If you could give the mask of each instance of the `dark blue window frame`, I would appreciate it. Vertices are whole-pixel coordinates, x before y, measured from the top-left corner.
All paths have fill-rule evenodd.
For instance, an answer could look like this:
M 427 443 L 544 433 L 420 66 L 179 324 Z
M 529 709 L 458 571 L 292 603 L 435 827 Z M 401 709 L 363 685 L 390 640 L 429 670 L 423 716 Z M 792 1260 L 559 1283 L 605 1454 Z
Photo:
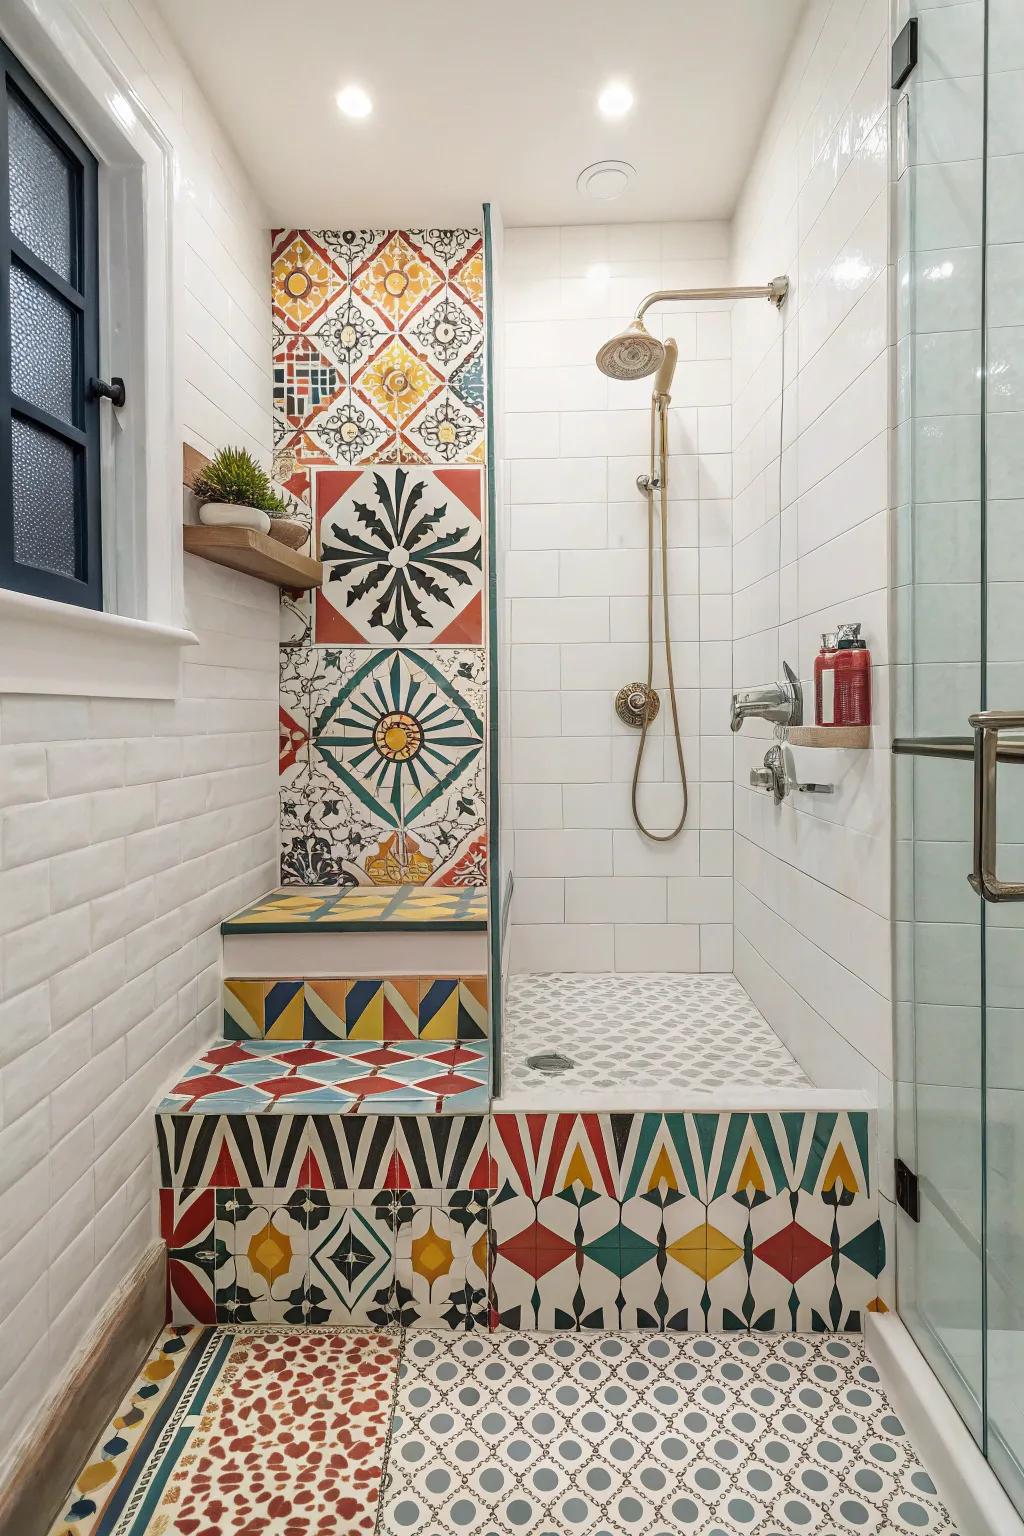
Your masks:
M 99 371 L 97 161 L 90 150 L 4 45 L 0 41 L 0 587 L 94 609 L 102 609 L 99 402 L 89 388 Z M 12 434 L 14 421 L 21 419 L 51 434 L 73 449 L 75 468 L 74 508 L 76 575 L 62 574 L 20 562 L 15 557 L 15 518 Z M 12 98 L 60 152 L 69 169 L 70 223 L 72 246 L 70 280 L 64 279 L 12 232 L 8 115 Z M 12 368 L 11 266 L 17 266 L 66 303 L 74 318 L 73 420 L 65 421 L 14 392 Z

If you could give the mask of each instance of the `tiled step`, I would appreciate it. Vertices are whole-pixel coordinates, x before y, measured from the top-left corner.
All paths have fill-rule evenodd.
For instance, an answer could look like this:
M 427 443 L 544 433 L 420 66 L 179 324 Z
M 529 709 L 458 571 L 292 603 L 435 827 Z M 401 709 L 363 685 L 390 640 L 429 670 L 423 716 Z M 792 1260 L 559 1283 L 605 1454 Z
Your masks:
M 449 888 L 408 885 L 404 886 L 300 887 L 279 887 L 222 923 L 222 933 L 290 931 L 300 929 L 322 932 L 341 931 L 435 932 L 485 931 L 487 923 L 487 890 L 482 887 Z
M 459 1111 L 485 1111 L 489 1105 L 489 1054 L 486 1041 L 435 1040 L 299 1039 L 220 1040 L 189 1068 L 157 1106 L 158 1116 L 240 1116 L 420 1113 L 433 1114 L 449 1113 L 456 1100 Z
M 280 887 L 222 923 L 225 968 L 228 974 L 325 976 L 348 973 L 410 974 L 483 973 L 487 968 L 487 890 L 481 887 L 451 888 L 410 886 L 368 887 Z

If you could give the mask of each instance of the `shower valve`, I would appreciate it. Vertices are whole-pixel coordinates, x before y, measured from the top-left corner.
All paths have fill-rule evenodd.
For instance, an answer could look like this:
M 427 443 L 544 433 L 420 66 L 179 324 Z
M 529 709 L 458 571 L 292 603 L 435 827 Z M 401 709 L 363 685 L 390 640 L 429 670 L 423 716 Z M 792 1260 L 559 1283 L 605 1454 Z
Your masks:
M 615 707 L 618 717 L 624 724 L 639 729 L 645 724 L 651 724 L 659 713 L 661 701 L 657 691 L 640 682 L 625 685 L 619 689 L 615 697 Z
M 798 781 L 791 777 L 781 746 L 775 743 L 765 754 L 762 767 L 750 769 L 749 781 L 752 788 L 761 789 L 772 796 L 776 805 L 780 804 L 791 792 L 833 794 L 835 785 L 827 783 Z

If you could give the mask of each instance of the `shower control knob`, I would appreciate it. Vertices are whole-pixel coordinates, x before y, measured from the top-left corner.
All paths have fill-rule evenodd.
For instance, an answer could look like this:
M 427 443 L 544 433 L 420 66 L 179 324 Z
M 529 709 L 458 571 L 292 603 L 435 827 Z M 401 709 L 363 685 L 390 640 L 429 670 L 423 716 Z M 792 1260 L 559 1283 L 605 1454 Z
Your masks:
M 651 724 L 658 715 L 661 701 L 657 691 L 643 683 L 637 682 L 625 685 L 618 690 L 615 699 L 615 708 L 620 721 L 634 728 L 640 728 L 644 723 Z

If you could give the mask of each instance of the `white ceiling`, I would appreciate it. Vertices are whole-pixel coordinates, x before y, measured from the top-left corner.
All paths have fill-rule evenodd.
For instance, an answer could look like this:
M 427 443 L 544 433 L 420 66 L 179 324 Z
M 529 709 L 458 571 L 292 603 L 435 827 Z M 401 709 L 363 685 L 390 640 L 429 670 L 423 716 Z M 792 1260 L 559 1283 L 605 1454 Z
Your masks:
M 315 6 L 288 6 L 272 0 L 158 0 L 162 12 L 276 223 L 312 226 L 411 226 L 473 223 L 483 201 L 495 202 L 509 225 L 558 223 L 728 218 L 735 205 L 805 0 L 520 0 L 506 6 L 455 0 L 379 5 L 326 0 Z M 603 158 L 627 159 L 639 173 L 626 195 L 609 204 L 581 198 L 574 184 L 584 166 Z M 608 123 L 596 112 L 596 95 L 611 77 L 629 82 L 637 102 L 626 120 Z M 361 123 L 343 119 L 334 102 L 339 87 L 354 80 L 370 91 L 375 111 Z

